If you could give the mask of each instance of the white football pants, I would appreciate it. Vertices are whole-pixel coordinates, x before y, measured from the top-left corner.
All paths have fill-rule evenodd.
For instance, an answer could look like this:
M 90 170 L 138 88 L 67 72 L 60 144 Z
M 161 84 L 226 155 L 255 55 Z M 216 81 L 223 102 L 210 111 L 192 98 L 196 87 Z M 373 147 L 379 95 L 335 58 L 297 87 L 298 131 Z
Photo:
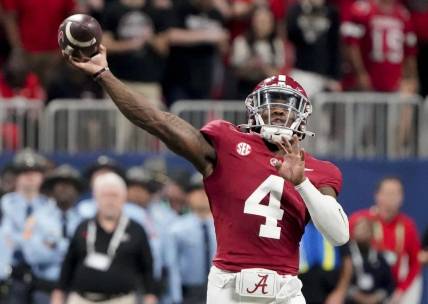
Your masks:
M 224 271 L 214 266 L 213 266 L 210 271 L 208 279 L 207 304 L 284 304 L 307 304 L 301 290 L 296 291 L 296 295 L 285 299 L 260 298 L 256 297 L 241 297 L 235 290 L 235 285 L 237 273 Z M 278 275 L 281 291 L 283 288 L 287 289 L 286 283 L 290 281 L 290 278 L 296 279 L 300 281 L 297 277 L 293 277 L 289 275 L 284 276 Z

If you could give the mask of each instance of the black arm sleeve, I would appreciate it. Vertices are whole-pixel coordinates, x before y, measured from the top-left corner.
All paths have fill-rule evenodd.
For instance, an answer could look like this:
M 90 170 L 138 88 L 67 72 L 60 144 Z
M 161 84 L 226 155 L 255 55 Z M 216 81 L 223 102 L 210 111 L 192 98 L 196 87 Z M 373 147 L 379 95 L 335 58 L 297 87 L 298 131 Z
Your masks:
M 84 223 L 80 224 L 70 242 L 69 247 L 62 264 L 61 272 L 59 280 L 57 286 L 60 290 L 68 291 L 71 285 L 73 279 L 74 273 L 78 259 L 79 236 L 82 235 L 82 230 L 86 227 L 87 223 L 86 220 Z
M 153 259 L 150 246 L 148 240 L 147 235 L 142 227 L 139 231 L 138 229 L 139 237 L 141 243 L 139 247 L 141 249 L 139 259 L 139 266 L 141 270 L 143 282 L 143 287 L 146 293 L 150 293 L 151 294 L 155 293 L 155 284 L 153 276 Z

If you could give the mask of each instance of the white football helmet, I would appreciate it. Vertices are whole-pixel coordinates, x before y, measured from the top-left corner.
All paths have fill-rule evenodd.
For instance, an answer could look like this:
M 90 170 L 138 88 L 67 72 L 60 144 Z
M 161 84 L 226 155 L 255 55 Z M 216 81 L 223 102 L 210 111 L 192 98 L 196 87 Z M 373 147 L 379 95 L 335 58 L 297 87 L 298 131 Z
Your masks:
M 290 139 L 296 133 L 301 141 L 307 135 L 314 136 L 315 134 L 306 130 L 307 119 L 312 114 L 312 106 L 302 86 L 289 76 L 281 75 L 277 75 L 268 78 L 259 83 L 251 94 L 246 98 L 245 103 L 249 116 L 248 124 L 241 127 L 257 132 L 266 140 L 270 142 L 281 141 L 281 136 Z

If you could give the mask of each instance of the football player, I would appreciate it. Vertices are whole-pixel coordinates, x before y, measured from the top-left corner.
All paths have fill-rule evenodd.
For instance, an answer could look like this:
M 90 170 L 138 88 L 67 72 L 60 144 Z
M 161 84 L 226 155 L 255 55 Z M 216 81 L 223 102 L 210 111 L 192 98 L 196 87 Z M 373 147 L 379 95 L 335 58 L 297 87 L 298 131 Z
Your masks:
M 249 116 L 248 124 L 238 127 L 228 122 L 220 120 L 211 121 L 200 130 L 196 129 L 184 120 L 168 112 L 160 111 L 142 96 L 128 89 L 109 71 L 105 48 L 101 46 L 100 53 L 87 62 L 79 62 L 68 56 L 69 61 L 78 68 L 93 76 L 111 97 L 121 112 L 133 123 L 161 139 L 174 152 L 188 159 L 204 175 L 204 183 L 214 218 L 218 247 L 209 276 L 207 303 L 280 303 L 295 304 L 306 303 L 301 291 L 301 282 L 297 277 L 299 258 L 299 243 L 306 224 L 310 218 L 325 237 L 334 245 L 342 245 L 348 241 L 349 233 L 347 216 L 336 199 L 341 187 L 342 179 L 339 169 L 331 163 L 316 159 L 300 147 L 300 141 L 307 135 L 314 135 L 306 130 L 307 120 L 312 111 L 312 107 L 303 88 L 291 78 L 284 75 L 270 77 L 260 83 L 245 101 Z

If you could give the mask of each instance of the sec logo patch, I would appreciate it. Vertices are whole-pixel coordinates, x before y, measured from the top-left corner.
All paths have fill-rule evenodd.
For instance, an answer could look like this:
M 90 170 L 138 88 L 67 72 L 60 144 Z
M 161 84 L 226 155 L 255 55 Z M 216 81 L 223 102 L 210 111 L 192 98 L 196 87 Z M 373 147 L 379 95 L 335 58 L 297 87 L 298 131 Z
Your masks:
M 275 158 L 271 158 L 270 161 L 270 165 L 274 167 L 278 164 L 279 160 Z
M 252 149 L 250 145 L 244 142 L 241 142 L 237 144 L 236 149 L 237 153 L 243 156 L 248 156 L 251 152 Z

